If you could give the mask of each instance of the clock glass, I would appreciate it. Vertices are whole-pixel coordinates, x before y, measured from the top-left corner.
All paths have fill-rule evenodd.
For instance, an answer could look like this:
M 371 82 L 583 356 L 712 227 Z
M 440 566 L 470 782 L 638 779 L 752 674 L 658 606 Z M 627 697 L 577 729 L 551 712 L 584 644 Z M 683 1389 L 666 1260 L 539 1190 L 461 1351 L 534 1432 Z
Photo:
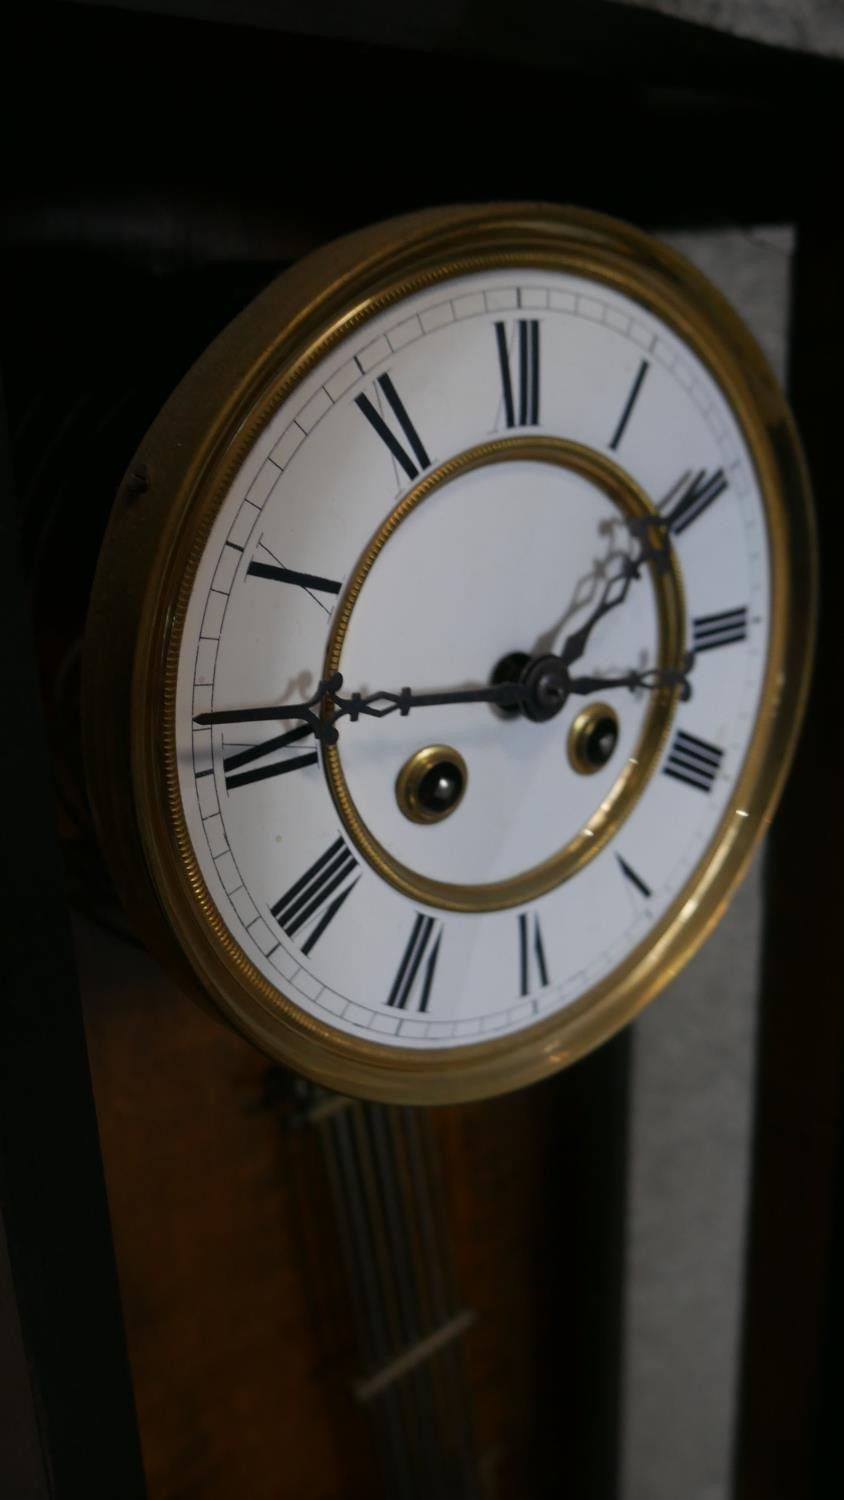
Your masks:
M 157 677 L 147 669 L 135 699 L 148 722 L 144 765 L 158 754 L 167 809 L 146 840 L 154 881 L 158 847 L 172 851 L 158 891 L 176 889 L 195 972 L 239 1027 L 319 1077 L 379 1097 L 448 1098 L 511 1086 L 566 1061 L 623 1022 L 692 951 L 714 919 L 769 814 L 795 725 L 781 704 L 784 679 L 796 703 L 805 688 L 806 628 L 796 671 L 786 671 L 795 592 L 786 569 L 790 532 L 809 533 L 804 486 L 790 499 L 754 377 L 762 359 L 744 367 L 723 332 L 730 315 L 678 272 L 675 257 L 635 247 L 621 270 L 604 220 L 605 252 L 572 250 L 560 212 L 545 232 L 560 243 L 488 245 L 477 221 L 466 231 L 471 252 L 430 254 L 419 268 L 388 264 L 319 314 L 305 341 L 261 372 L 182 504 L 165 568 L 175 569 Z

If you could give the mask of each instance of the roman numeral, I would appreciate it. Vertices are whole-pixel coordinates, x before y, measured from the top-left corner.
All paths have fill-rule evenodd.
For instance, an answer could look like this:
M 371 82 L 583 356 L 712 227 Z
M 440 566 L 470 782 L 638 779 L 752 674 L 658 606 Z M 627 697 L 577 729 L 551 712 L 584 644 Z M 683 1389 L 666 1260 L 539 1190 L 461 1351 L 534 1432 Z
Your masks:
M 746 639 L 748 624 L 748 611 L 746 607 L 742 607 L 696 618 L 692 623 L 692 648 L 695 654 Z
M 525 997 L 537 989 L 548 985 L 549 978 L 538 915 L 522 913 L 518 916 L 520 994 Z
M 636 872 L 620 855 L 616 853 L 616 859 L 623 875 L 640 893 L 647 900 L 652 894 L 650 889 L 642 878 Z
M 286 773 L 318 763 L 318 755 L 315 750 L 282 758 L 270 764 L 243 771 L 239 768 L 286 748 L 313 733 L 310 725 L 301 725 L 256 745 L 248 747 L 223 757 L 226 789 L 230 791 L 238 787 Z
M 539 424 L 539 320 L 518 319 L 515 325 L 515 342 L 518 352 L 518 360 L 515 372 L 511 367 L 506 324 L 498 321 L 494 324 L 502 388 L 505 424 L 508 428 Z
M 671 533 L 678 536 L 694 521 L 699 518 L 728 487 L 728 481 L 721 468 L 708 476 L 704 469 L 690 479 L 685 475 L 674 488 L 667 503 L 672 502 L 679 491 L 679 496 L 664 518 Z
M 442 925 L 432 917 L 417 913 L 415 922 L 386 1004 L 395 1008 L 406 1009 L 412 997 L 416 994 L 415 1007 L 418 1012 L 426 1012 L 442 937 Z
M 339 910 L 356 884 L 359 876 L 349 882 L 359 864 L 340 837 L 334 842 L 270 909 L 282 929 L 289 937 L 293 937 L 303 928 L 315 923 L 302 947 L 304 954 L 309 954 Z
M 702 791 L 709 792 L 718 774 L 724 752 L 719 748 L 683 731 L 677 731 L 664 768 L 664 773 Z
M 385 398 L 412 452 L 407 451 L 368 396 L 360 395 L 355 398 L 356 404 L 410 480 L 415 480 L 420 470 L 429 467 L 430 460 L 418 433 L 414 427 L 389 375 L 383 374 L 377 378 L 376 384 Z
M 333 594 L 339 593 L 341 586 L 340 582 L 319 576 L 290 569 L 280 565 L 251 561 L 247 569 L 247 575 L 300 586 L 309 591 L 323 592 Z
M 612 451 L 617 449 L 629 420 L 649 367 L 649 362 L 643 358 L 635 378 L 612 439 L 609 446 Z

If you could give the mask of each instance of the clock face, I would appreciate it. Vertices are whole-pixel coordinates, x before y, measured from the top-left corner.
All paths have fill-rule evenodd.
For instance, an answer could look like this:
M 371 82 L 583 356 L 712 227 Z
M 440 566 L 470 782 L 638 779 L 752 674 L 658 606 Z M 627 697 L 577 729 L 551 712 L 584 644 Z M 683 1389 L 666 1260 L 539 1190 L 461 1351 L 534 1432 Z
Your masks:
M 784 673 L 791 591 L 787 570 L 789 511 L 761 412 L 717 326 L 724 313 L 694 308 L 701 285 L 634 235 L 632 265 L 565 247 L 490 249 L 475 225 L 466 231 L 463 254 L 431 254 L 422 218 L 420 270 L 382 273 L 375 292 L 354 283 L 297 348 L 253 380 L 251 397 L 220 428 L 210 479 L 192 482 L 153 569 L 167 667 L 148 666 L 139 717 L 146 761 L 172 824 L 148 806 L 147 864 L 194 970 L 223 1011 L 263 1045 L 345 1091 L 422 1100 L 494 1091 L 558 1066 L 616 1027 L 676 969 L 712 924 L 766 819 L 785 764 L 805 683 L 806 633 L 796 675 Z M 799 551 L 810 531 L 803 491 L 796 504 Z M 549 232 L 565 240 L 565 214 Z
M 231 482 L 195 575 L 180 649 L 176 724 L 180 791 L 197 864 L 229 932 L 257 969 L 306 1011 L 349 1033 L 403 1048 L 451 1048 L 517 1031 L 570 1004 L 628 957 L 677 896 L 729 808 L 755 722 L 768 652 L 770 572 L 765 514 L 753 461 L 724 394 L 693 352 L 661 321 L 626 296 L 574 275 L 522 268 L 448 279 L 386 309 L 339 342 L 273 415 Z M 658 670 L 666 658 L 657 563 L 643 563 L 621 602 L 596 620 L 571 676 L 602 679 L 590 692 L 570 691 L 559 712 L 540 722 L 483 702 L 423 705 L 405 714 L 337 720 L 338 748 L 329 752 L 306 722 L 196 723 L 202 712 L 304 702 L 333 667 L 342 673 L 345 694 L 482 688 L 509 656 L 556 654 L 589 622 L 613 578 L 619 591 L 639 547 L 628 499 L 642 494 L 661 518 L 673 575 L 668 611 L 683 609 L 679 635 L 694 653 L 687 703 L 668 687 L 609 685 L 627 673 Z M 438 745 L 429 780 L 443 782 L 446 815 L 422 821 L 410 816 L 397 784 L 407 762 Z M 607 740 L 594 766 L 572 751 L 576 722 L 597 706 Z M 452 766 L 459 766 L 463 794 L 452 808 L 445 793 Z M 575 466 L 580 448 L 606 461 L 588 473 Z M 645 754 L 637 795 L 630 796 L 631 764 Z

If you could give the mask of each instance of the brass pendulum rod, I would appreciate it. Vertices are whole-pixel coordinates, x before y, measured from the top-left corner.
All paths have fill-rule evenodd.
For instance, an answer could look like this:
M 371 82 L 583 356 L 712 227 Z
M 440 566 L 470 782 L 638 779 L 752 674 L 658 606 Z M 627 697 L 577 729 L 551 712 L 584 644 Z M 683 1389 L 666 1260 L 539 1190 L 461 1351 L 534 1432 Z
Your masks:
M 320 1137 L 351 1300 L 362 1369 L 354 1388 L 357 1399 L 368 1409 L 387 1498 L 399 1500 L 476 1500 L 482 1493 L 473 1446 L 470 1406 L 460 1343 L 473 1315 L 460 1306 L 448 1247 L 442 1189 L 432 1136 L 426 1119 L 417 1110 L 365 1104 L 321 1094 L 308 1114 Z

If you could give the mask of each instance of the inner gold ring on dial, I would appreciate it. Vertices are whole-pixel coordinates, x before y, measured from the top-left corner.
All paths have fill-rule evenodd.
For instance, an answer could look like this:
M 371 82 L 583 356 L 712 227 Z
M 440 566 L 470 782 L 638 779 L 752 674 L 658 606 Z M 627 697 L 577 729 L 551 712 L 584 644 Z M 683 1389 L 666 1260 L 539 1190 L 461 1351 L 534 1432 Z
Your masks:
M 566 844 L 546 860 L 507 879 L 483 884 L 448 883 L 420 874 L 394 858 L 372 834 L 359 815 L 343 773 L 340 750 L 335 746 L 324 749 L 324 766 L 330 789 L 348 835 L 379 875 L 411 899 L 450 911 L 473 912 L 489 911 L 527 903 L 564 882 L 594 857 L 627 817 L 647 784 L 667 735 L 680 685 L 653 690 L 639 740 L 615 781 L 590 818 Z M 470 471 L 500 463 L 526 460 L 554 465 L 574 472 L 592 482 L 615 504 L 625 519 L 657 515 L 646 495 L 620 467 L 599 453 L 580 445 L 557 437 L 525 436 L 499 439 L 472 447 L 434 469 L 407 493 L 382 524 L 359 561 L 346 588 L 329 641 L 323 675 L 326 679 L 341 669 L 342 651 L 351 615 L 368 574 L 386 543 L 407 516 L 437 489 Z M 668 567 L 649 567 L 656 599 L 659 639 L 657 669 L 678 668 L 684 648 L 684 603 L 682 581 L 673 549 L 669 549 Z

